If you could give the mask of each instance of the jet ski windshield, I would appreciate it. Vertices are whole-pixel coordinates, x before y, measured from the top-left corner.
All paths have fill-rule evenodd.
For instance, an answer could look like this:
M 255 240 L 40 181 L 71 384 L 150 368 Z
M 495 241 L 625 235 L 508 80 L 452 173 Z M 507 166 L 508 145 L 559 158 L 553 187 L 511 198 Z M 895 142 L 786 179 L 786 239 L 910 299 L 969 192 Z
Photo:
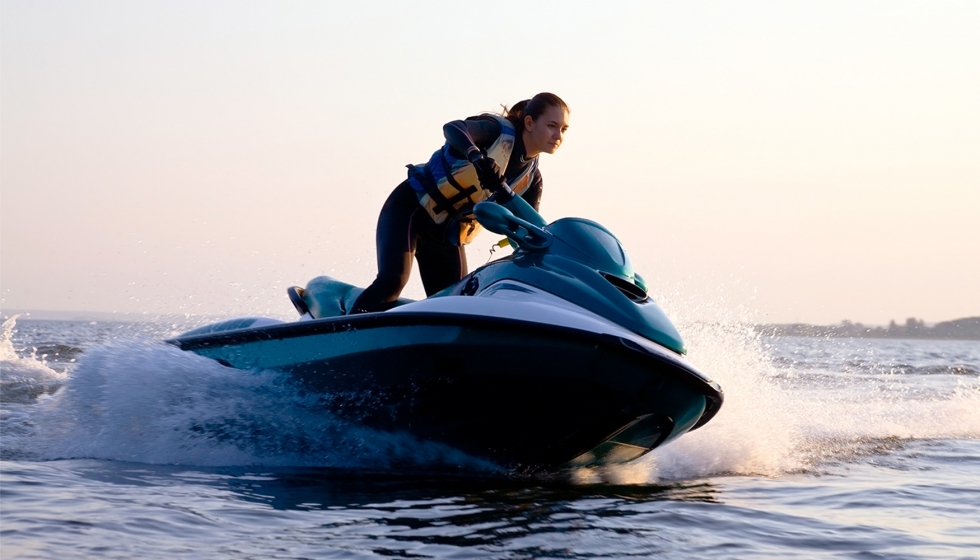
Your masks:
M 630 260 L 618 239 L 603 226 L 590 220 L 579 218 L 562 218 L 545 227 L 547 231 L 569 248 L 575 250 L 579 255 L 566 255 L 582 261 L 602 272 L 632 281 L 634 277 L 634 271 Z M 565 252 L 564 248 L 552 247 L 551 252 Z

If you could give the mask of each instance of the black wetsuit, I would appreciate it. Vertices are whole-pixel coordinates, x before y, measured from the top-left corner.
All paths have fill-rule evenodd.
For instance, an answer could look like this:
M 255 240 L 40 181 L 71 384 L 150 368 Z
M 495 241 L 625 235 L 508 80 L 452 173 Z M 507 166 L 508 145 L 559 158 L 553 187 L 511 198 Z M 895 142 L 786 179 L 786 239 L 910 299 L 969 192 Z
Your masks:
M 352 305 L 353 313 L 381 311 L 391 308 L 410 278 L 413 257 L 418 260 L 421 278 L 427 297 L 455 283 L 468 273 L 464 247 L 449 242 L 448 231 L 450 220 L 437 225 L 421 205 L 416 192 L 407 180 L 397 186 L 388 198 L 381 211 L 376 232 L 378 275 Z M 447 142 L 458 157 L 463 159 L 473 145 L 485 151 L 496 141 L 501 132 L 501 125 L 491 117 L 479 116 L 445 124 L 443 129 Z M 519 132 L 504 175 L 508 183 L 519 176 L 534 160 L 526 160 L 522 136 Z M 520 196 L 538 210 L 542 189 L 542 177 L 536 169 L 528 187 Z

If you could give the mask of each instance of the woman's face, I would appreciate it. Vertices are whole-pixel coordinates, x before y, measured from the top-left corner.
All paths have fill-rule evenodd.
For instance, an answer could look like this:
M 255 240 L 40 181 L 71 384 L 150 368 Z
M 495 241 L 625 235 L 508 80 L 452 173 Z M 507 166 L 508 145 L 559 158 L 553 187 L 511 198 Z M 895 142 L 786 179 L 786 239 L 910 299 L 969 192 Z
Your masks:
M 528 157 L 533 157 L 542 152 L 552 154 L 558 149 L 569 126 L 569 113 L 565 109 L 555 106 L 551 106 L 536 120 L 529 116 L 525 116 L 525 149 Z

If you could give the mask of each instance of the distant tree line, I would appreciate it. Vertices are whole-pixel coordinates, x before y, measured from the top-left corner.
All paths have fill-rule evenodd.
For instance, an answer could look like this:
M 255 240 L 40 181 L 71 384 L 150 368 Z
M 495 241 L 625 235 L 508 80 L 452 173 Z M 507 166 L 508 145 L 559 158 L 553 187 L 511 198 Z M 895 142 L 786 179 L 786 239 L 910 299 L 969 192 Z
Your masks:
M 846 320 L 837 325 L 826 326 L 803 324 L 780 324 L 758 325 L 757 329 L 764 334 L 775 336 L 861 337 L 872 338 L 914 338 L 968 340 L 980 340 L 980 317 L 971 317 L 938 323 L 930 327 L 922 319 L 908 318 L 903 325 L 892 320 L 887 327 L 877 326 L 867 326 Z

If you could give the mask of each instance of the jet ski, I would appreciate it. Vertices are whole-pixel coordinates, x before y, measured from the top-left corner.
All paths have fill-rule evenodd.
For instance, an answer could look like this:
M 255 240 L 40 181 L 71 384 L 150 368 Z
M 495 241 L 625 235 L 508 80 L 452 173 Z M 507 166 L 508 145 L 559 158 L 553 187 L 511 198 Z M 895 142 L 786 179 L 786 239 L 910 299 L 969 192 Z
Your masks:
M 328 277 L 315 278 L 304 288 L 290 288 L 289 295 L 302 317 L 287 323 L 265 318 L 234 319 L 193 330 L 167 342 L 236 369 L 285 371 L 302 389 L 322 396 L 323 409 L 347 421 L 390 432 L 406 432 L 423 440 L 439 442 L 505 467 L 524 471 L 549 470 L 627 462 L 706 424 L 724 402 L 721 387 L 683 358 L 686 349 L 678 331 L 652 297 L 616 237 L 600 224 L 582 218 L 564 218 L 548 223 L 522 199 L 515 197 L 505 205 L 482 201 L 472 213 L 483 227 L 503 236 L 514 252 L 481 267 L 443 291 L 419 301 L 400 299 L 395 307 L 383 312 L 347 315 L 361 289 Z

